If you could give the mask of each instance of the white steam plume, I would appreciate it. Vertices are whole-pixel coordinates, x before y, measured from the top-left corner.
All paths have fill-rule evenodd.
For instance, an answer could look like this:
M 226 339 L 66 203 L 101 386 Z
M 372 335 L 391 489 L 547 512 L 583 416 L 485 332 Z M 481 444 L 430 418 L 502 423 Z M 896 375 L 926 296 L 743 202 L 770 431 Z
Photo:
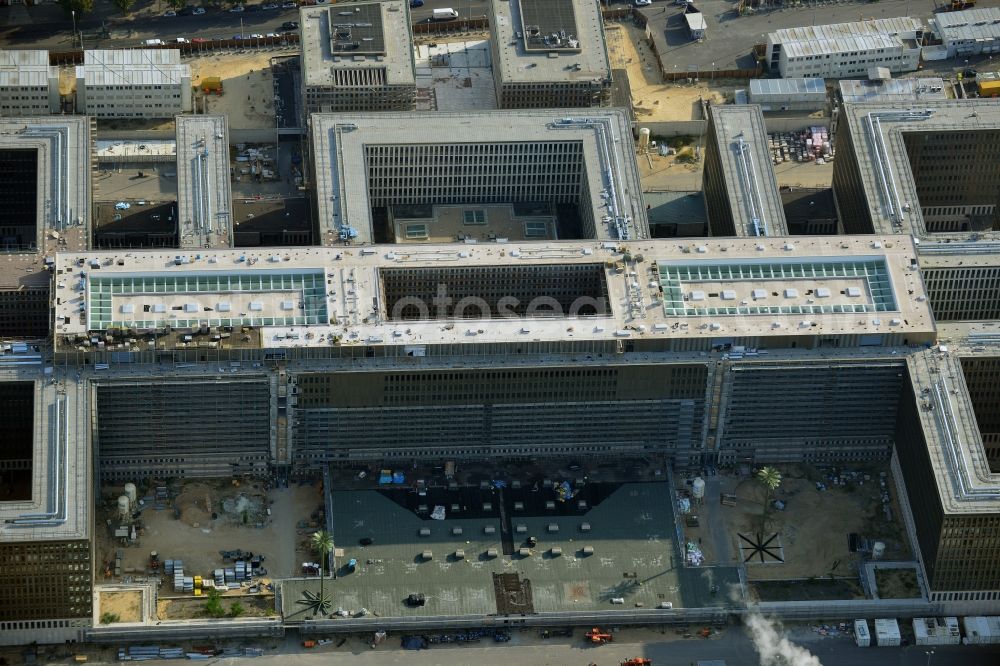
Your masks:
M 806 649 L 793 643 L 786 637 L 779 632 L 779 626 L 757 613 L 753 613 L 745 618 L 745 624 L 749 630 L 755 647 L 760 657 L 760 666 L 822 666 L 820 660 Z

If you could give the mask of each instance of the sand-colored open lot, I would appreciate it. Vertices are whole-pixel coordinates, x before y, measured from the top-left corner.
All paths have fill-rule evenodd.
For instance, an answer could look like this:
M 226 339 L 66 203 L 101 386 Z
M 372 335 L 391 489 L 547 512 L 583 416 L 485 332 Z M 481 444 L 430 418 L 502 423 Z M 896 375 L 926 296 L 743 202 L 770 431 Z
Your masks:
M 657 59 L 645 42 L 642 31 L 631 25 L 621 24 L 606 25 L 606 34 L 612 67 L 627 70 L 633 105 L 638 121 L 673 121 L 701 119 L 700 102 L 705 99 L 714 103 L 724 103 L 727 95 L 731 97 L 735 86 L 721 80 L 717 82 L 681 83 L 665 82 L 660 72 Z
M 274 104 L 274 83 L 269 61 L 278 54 L 270 52 L 249 52 L 240 54 L 224 54 L 193 58 L 188 61 L 192 70 L 192 85 L 196 87 L 195 102 L 199 112 L 207 103 L 207 113 L 228 115 L 230 129 L 271 128 L 275 127 Z M 204 95 L 198 86 L 202 78 L 216 75 L 222 79 L 224 94 L 220 96 L 214 94 Z
M 121 623 L 141 622 L 143 620 L 142 613 L 142 590 L 124 590 L 115 592 L 103 591 L 98 592 L 99 607 L 97 616 L 101 618 L 106 614 L 116 615 Z
M 773 497 L 786 503 L 785 510 L 770 510 L 764 534 L 778 533 L 785 563 L 746 563 L 749 580 L 779 580 L 829 576 L 854 578 L 860 555 L 849 551 L 848 533 L 886 542 L 885 560 L 907 560 L 913 557 L 902 526 L 895 490 L 890 477 L 886 478 L 891 500 L 893 522 L 886 522 L 882 510 L 878 472 L 888 471 L 888 464 L 872 464 L 840 468 L 859 471 L 872 477 L 846 486 L 834 485 L 825 479 L 826 472 L 809 465 L 776 465 L 782 475 L 782 483 Z M 763 488 L 755 477 L 719 476 L 720 492 L 734 494 L 738 497 L 737 506 L 721 506 L 718 494 L 706 495 L 704 502 L 714 506 L 697 508 L 692 512 L 716 516 L 715 520 L 702 520 L 699 528 L 685 528 L 686 539 L 700 540 L 708 564 L 717 557 L 719 538 L 729 547 L 729 560 L 742 559 L 736 534 L 754 534 L 759 530 L 764 497 Z M 827 490 L 816 490 L 816 481 L 825 482 Z

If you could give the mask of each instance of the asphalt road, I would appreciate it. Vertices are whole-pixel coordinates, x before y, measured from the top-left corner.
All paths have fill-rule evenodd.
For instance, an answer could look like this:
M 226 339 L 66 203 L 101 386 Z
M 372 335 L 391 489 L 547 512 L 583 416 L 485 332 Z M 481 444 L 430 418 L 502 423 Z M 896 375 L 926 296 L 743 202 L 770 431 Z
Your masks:
M 327 646 L 305 650 L 300 645 L 298 636 L 291 634 L 278 645 L 266 649 L 264 657 L 252 660 L 255 666 L 334 666 L 342 665 L 405 666 L 449 666 L 530 664 L 534 666 L 582 666 L 593 663 L 603 666 L 617 665 L 626 659 L 638 656 L 650 658 L 656 666 L 688 666 L 697 660 L 722 659 L 730 666 L 780 666 L 791 663 L 814 666 L 815 661 L 762 661 L 750 638 L 741 627 L 734 627 L 711 639 L 671 640 L 676 637 L 669 628 L 664 635 L 653 629 L 630 629 L 617 633 L 613 643 L 591 648 L 582 641 L 583 630 L 578 629 L 572 639 L 539 640 L 534 631 L 515 633 L 510 643 L 499 644 L 489 641 L 468 645 L 452 644 L 419 651 L 406 651 L 399 648 L 399 636 L 390 636 L 386 644 L 373 650 L 365 642 L 371 638 L 352 637 L 341 647 Z M 821 638 L 806 628 L 799 627 L 792 633 L 792 641 L 814 655 L 823 666 L 993 666 L 1000 661 L 1000 646 L 953 646 L 929 648 L 916 646 L 897 648 L 859 648 L 847 637 Z M 209 663 L 231 666 L 241 666 L 250 662 L 244 659 L 217 659 Z M 92 663 L 102 662 L 92 656 Z
M 206 6 L 207 11 L 204 15 L 164 17 L 163 13 L 169 8 L 166 2 L 143 0 L 137 2 L 131 15 L 125 18 L 108 0 L 97 0 L 93 14 L 77 17 L 77 30 L 84 33 L 84 46 L 109 48 L 134 45 L 152 37 L 170 41 L 177 37 L 231 38 L 242 30 L 244 34 L 278 32 L 283 21 L 298 21 L 298 9 L 257 10 L 235 13 Z M 0 7 L 0 45 L 16 48 L 46 48 L 50 50 L 66 50 L 72 47 L 72 19 L 53 3 L 29 7 Z M 430 21 L 435 8 L 453 8 L 464 18 L 478 18 L 488 14 L 489 0 L 426 0 L 424 6 L 411 9 L 413 22 Z M 110 39 L 98 38 L 102 25 L 110 32 Z M 250 2 L 249 6 L 263 4 Z

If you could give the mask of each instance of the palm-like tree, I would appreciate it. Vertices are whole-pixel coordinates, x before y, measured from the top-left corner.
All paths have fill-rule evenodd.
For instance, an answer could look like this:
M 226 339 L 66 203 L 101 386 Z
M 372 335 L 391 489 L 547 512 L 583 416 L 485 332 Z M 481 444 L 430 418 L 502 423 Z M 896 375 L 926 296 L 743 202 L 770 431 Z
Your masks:
M 319 598 L 313 598 L 310 594 L 306 594 L 306 603 L 314 607 L 315 612 L 325 616 L 331 605 L 330 601 L 325 597 L 325 587 L 326 567 L 329 559 L 329 555 L 334 549 L 333 537 L 324 530 L 312 534 L 311 545 L 313 550 L 320 559 L 320 580 L 321 584 Z
M 764 509 L 762 514 L 760 531 L 763 532 L 767 517 L 771 504 L 771 499 L 775 490 L 779 487 L 782 479 L 780 472 L 775 468 L 768 466 L 764 466 L 757 471 L 757 480 L 765 488 L 765 494 Z

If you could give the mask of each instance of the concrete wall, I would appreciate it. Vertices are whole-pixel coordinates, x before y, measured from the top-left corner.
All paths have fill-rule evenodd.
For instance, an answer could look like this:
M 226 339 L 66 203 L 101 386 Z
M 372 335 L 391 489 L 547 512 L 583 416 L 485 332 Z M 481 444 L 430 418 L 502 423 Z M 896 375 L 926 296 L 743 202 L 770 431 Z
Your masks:
M 707 130 L 707 120 L 673 121 L 645 122 L 640 119 L 637 123 L 637 128 L 648 128 L 654 137 L 659 137 L 670 138 L 680 136 L 689 136 L 700 137 L 704 136 Z

